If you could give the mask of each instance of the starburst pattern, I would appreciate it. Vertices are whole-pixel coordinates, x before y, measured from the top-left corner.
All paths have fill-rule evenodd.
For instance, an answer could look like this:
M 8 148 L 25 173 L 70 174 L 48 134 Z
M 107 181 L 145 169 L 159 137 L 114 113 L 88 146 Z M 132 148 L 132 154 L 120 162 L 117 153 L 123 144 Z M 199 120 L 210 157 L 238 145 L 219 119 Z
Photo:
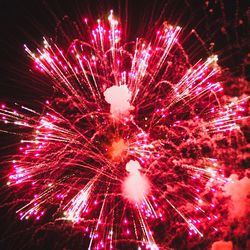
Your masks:
M 220 167 L 220 161 L 207 145 L 213 144 L 213 136 L 217 135 L 223 138 L 240 132 L 238 121 L 244 119 L 244 105 L 247 99 L 236 99 L 230 103 L 224 103 L 221 97 L 223 89 L 220 82 L 220 69 L 217 55 L 210 55 L 207 59 L 198 61 L 192 66 L 189 60 L 189 56 L 181 44 L 182 39 L 181 28 L 165 23 L 159 28 L 148 42 L 139 38 L 133 43 L 123 42 L 121 26 L 111 11 L 107 22 L 99 20 L 84 41 L 74 40 L 65 52 L 49 39 L 44 39 L 44 46 L 34 53 L 25 45 L 25 50 L 34 62 L 34 66 L 41 74 L 45 74 L 56 91 L 55 98 L 44 103 L 44 112 L 40 113 L 25 106 L 19 106 L 14 110 L 2 105 L 0 111 L 1 119 L 4 123 L 18 125 L 18 132 L 23 131 L 19 154 L 13 157 L 13 164 L 8 183 L 9 186 L 18 186 L 27 191 L 24 198 L 28 201 L 17 212 L 21 220 L 32 218 L 38 220 L 46 213 L 50 213 L 52 220 L 79 226 L 89 238 L 89 249 L 107 249 L 118 248 L 127 242 L 146 249 L 159 249 L 162 243 L 162 233 L 158 228 L 166 228 L 171 220 L 175 221 L 175 228 L 184 228 L 191 237 L 204 237 L 204 231 L 218 230 L 210 221 L 216 221 L 215 206 L 210 198 L 228 181 Z M 84 19 L 85 25 L 89 28 L 88 20 Z M 203 225 L 210 224 L 209 230 Z

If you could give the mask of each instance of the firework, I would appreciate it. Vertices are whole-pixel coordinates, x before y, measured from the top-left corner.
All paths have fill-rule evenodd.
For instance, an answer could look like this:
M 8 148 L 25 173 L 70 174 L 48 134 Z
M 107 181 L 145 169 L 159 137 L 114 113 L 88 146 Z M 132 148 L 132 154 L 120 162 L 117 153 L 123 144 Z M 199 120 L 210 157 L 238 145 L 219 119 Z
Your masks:
M 1 119 L 4 123 L 17 125 L 19 133 L 23 130 L 20 151 L 13 159 L 13 164 L 7 185 L 20 187 L 26 191 L 25 198 L 28 202 L 19 208 L 17 212 L 20 219 L 33 219 L 38 220 L 47 212 L 51 217 L 51 221 L 58 221 L 63 224 L 77 225 L 89 238 L 88 249 L 117 249 L 128 243 L 144 249 L 158 249 L 167 244 L 166 237 L 159 229 L 171 226 L 174 231 L 183 230 L 192 237 L 203 237 L 205 232 L 219 230 L 214 226 L 217 218 L 214 212 L 215 205 L 210 198 L 229 181 L 225 176 L 215 153 L 203 149 L 208 145 L 212 148 L 214 135 L 222 137 L 241 132 L 237 121 L 243 120 L 245 99 L 236 99 L 230 103 L 224 103 L 221 97 L 223 89 L 219 80 L 221 70 L 217 63 L 218 57 L 213 55 L 192 65 L 181 43 L 181 28 L 165 23 L 159 28 L 148 42 L 139 38 L 133 43 L 123 42 L 121 26 L 111 11 L 107 21 L 99 21 L 83 40 L 74 40 L 65 52 L 49 39 L 44 39 L 44 45 L 34 53 L 25 45 L 25 50 L 32 60 L 37 71 L 46 76 L 55 89 L 55 99 L 45 101 L 43 113 L 21 105 L 14 110 L 2 105 L 0 111 Z M 88 20 L 84 19 L 85 25 L 89 28 Z

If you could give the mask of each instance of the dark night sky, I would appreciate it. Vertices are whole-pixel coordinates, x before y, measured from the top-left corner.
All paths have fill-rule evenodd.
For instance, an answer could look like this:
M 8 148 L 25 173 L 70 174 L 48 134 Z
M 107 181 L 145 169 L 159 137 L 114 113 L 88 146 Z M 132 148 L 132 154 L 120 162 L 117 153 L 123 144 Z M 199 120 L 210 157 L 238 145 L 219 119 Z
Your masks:
M 249 80 L 249 74 L 243 72 L 242 67 L 249 69 L 249 60 L 246 67 L 245 57 L 249 49 L 247 40 L 249 36 L 249 18 L 246 13 L 247 1 L 239 1 L 239 7 L 234 0 L 223 0 L 225 9 L 219 4 L 210 1 L 213 14 L 209 14 L 208 9 L 204 8 L 204 1 L 179 0 L 161 1 L 157 0 L 151 1 L 111 1 L 101 0 L 97 1 L 63 0 L 52 0 L 14 1 L 0 0 L 0 104 L 3 102 L 12 103 L 17 100 L 21 103 L 32 103 L 36 105 L 52 91 L 42 85 L 42 81 L 35 74 L 30 72 L 30 61 L 24 53 L 23 44 L 31 45 L 33 48 L 41 42 L 43 35 L 54 37 L 56 24 L 66 15 L 77 21 L 83 16 L 92 16 L 94 20 L 107 14 L 111 8 L 116 14 L 123 17 L 121 21 L 127 22 L 127 36 L 129 40 L 134 39 L 138 33 L 142 37 L 155 22 L 167 20 L 186 28 L 187 32 L 194 27 L 206 43 L 215 42 L 215 51 L 221 56 L 223 66 L 229 67 L 233 74 L 237 76 L 244 74 Z M 19 249 L 37 249 L 31 239 L 36 228 L 29 222 L 21 223 L 15 219 L 15 213 L 10 206 L 0 208 L 0 250 Z M 56 233 L 52 228 L 50 233 L 42 232 L 40 249 L 62 249 L 61 243 L 56 243 L 55 238 L 65 242 L 65 249 L 84 249 L 80 247 L 83 243 L 78 234 L 75 241 L 64 238 L 74 233 L 70 230 L 64 233 L 60 229 Z M 0 145 L 1 149 L 0 157 L 12 150 L 4 146 L 15 142 L 15 138 L 11 138 L 5 135 L 1 135 Z M 11 198 L 6 190 L 0 193 L 0 205 L 4 203 Z M 8 168 L 4 164 L 0 164 L 0 168 Z M 243 21 L 243 25 L 238 25 L 239 20 Z M 223 33 L 223 26 L 227 33 Z M 5 178 L 1 181 L 5 184 Z

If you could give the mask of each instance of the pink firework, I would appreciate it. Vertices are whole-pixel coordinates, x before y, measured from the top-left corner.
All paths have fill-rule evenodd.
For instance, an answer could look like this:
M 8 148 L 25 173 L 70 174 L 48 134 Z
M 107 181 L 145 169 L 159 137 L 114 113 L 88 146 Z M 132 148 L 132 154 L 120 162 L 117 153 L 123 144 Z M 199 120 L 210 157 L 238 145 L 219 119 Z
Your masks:
M 44 38 L 44 46 L 33 53 L 26 45 L 25 50 L 34 62 L 34 66 L 42 75 L 46 75 L 56 91 L 54 99 L 45 101 L 44 112 L 40 113 L 27 107 L 19 106 L 17 111 L 2 105 L 0 110 L 1 120 L 7 124 L 13 124 L 20 127 L 19 132 L 24 128 L 20 148 L 20 153 L 14 156 L 12 169 L 7 184 L 18 189 L 27 202 L 18 209 L 17 213 L 21 220 L 26 219 L 39 220 L 46 212 L 51 220 L 66 224 L 77 225 L 89 238 L 88 249 L 132 249 L 133 245 L 140 249 L 166 249 L 168 242 L 166 232 L 170 230 L 183 232 L 192 237 L 204 237 L 211 231 L 217 231 L 216 224 L 217 217 L 213 197 L 230 179 L 224 177 L 224 169 L 220 168 L 221 159 L 217 157 L 214 140 L 215 136 L 223 138 L 240 133 L 238 122 L 244 118 L 244 104 L 248 99 L 235 99 L 229 103 L 223 102 L 218 57 L 213 55 L 192 65 L 186 52 L 182 45 L 182 28 L 165 23 L 153 34 L 150 42 L 139 38 L 133 43 L 123 42 L 121 26 L 111 11 L 107 21 L 98 21 L 91 31 L 85 36 L 85 40 L 74 40 L 65 52 L 50 40 Z M 90 28 L 85 18 L 86 31 Z

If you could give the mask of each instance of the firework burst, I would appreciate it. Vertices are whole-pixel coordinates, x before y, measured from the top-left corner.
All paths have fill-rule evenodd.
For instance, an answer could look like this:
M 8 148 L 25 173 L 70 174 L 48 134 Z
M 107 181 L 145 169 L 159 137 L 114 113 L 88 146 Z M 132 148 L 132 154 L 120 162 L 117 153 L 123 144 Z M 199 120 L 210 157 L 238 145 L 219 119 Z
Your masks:
M 25 45 L 25 49 L 39 72 L 46 75 L 56 91 L 55 98 L 44 103 L 44 112 L 40 113 L 25 106 L 19 106 L 14 110 L 2 105 L 0 111 L 1 119 L 4 123 L 16 125 L 23 133 L 18 155 L 13 157 L 13 164 L 7 185 L 18 186 L 25 191 L 26 204 L 19 208 L 17 213 L 21 220 L 32 218 L 38 221 L 46 212 L 51 216 L 51 220 L 76 225 L 89 237 L 88 249 L 119 249 L 125 244 L 145 249 L 158 249 L 167 244 L 163 230 L 171 225 L 173 231 L 183 230 L 192 237 L 202 237 L 211 230 L 217 231 L 215 207 L 211 197 L 228 181 L 213 150 L 213 135 L 223 137 L 241 132 L 237 121 L 244 119 L 244 104 L 247 99 L 236 99 L 230 103 L 224 103 L 221 97 L 220 68 L 217 63 L 218 57 L 213 55 L 192 65 L 181 43 L 181 28 L 165 23 L 159 28 L 148 42 L 139 38 L 133 43 L 123 42 L 121 26 L 111 11 L 107 22 L 99 20 L 83 41 L 73 40 L 65 52 L 49 39 L 44 39 L 44 45 L 34 53 Z M 89 28 L 88 20 L 84 19 L 85 25 Z

